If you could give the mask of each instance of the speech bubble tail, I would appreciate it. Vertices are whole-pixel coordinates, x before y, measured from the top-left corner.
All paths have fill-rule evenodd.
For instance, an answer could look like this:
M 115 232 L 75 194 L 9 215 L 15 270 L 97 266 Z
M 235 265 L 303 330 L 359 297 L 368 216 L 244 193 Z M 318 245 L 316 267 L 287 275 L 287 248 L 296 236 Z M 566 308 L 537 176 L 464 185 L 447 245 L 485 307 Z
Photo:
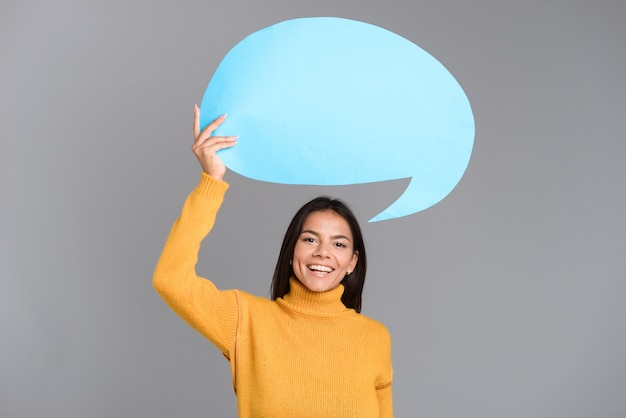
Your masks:
M 420 183 L 425 183 L 416 180 L 415 178 L 412 178 L 403 194 L 386 209 L 367 222 L 377 222 L 407 216 L 413 214 L 431 207 L 442 199 L 441 193 L 434 192 Z

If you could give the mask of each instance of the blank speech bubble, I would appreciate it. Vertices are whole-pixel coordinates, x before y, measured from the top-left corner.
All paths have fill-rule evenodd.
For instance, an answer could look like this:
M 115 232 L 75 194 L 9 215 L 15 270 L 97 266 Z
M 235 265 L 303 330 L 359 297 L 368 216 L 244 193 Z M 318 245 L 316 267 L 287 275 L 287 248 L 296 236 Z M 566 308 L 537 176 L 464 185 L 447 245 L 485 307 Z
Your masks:
M 201 127 L 205 126 L 218 116 L 227 112 L 228 120 L 216 131 L 216 135 L 239 135 L 238 146 L 219 153 L 228 168 L 250 179 L 285 184 L 316 185 L 348 185 L 411 178 L 408 186 L 402 195 L 385 210 L 369 221 L 380 221 L 409 215 L 430 207 L 445 198 L 459 182 L 468 165 L 474 141 L 475 125 L 469 101 L 458 82 L 442 64 L 424 50 L 401 36 L 374 25 L 347 19 L 325 17 L 288 20 L 253 33 L 237 44 L 220 63 L 205 92 L 201 105 Z

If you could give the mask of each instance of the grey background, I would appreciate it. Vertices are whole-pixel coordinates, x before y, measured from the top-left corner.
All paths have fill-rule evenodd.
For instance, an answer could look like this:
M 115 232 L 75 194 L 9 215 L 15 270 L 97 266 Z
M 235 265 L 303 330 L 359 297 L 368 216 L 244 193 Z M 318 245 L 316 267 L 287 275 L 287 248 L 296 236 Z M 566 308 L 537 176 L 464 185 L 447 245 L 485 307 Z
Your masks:
M 190 151 L 192 111 L 220 60 L 239 40 L 259 29 L 292 17 L 337 16 L 370 22 L 396 32 L 426 49 L 452 72 L 469 96 L 476 117 L 476 142 L 470 166 L 457 188 L 442 203 L 411 217 L 364 225 L 370 261 L 363 313 L 386 323 L 393 337 L 395 410 L 398 417 L 626 417 L 626 253 L 625 140 L 626 82 L 626 3 L 618 1 L 471 1 L 278 1 L 2 1 L 0 8 L 0 416 L 5 417 L 224 417 L 237 415 L 227 364 L 216 349 L 170 312 L 151 288 L 151 274 L 170 226 L 199 176 L 199 167 Z M 301 203 L 320 193 L 328 193 L 348 200 L 364 223 L 402 193 L 407 180 L 348 187 L 299 187 L 259 183 L 228 172 L 231 187 L 214 231 L 203 247 L 199 271 L 223 288 L 234 287 L 265 296 L 285 225 Z

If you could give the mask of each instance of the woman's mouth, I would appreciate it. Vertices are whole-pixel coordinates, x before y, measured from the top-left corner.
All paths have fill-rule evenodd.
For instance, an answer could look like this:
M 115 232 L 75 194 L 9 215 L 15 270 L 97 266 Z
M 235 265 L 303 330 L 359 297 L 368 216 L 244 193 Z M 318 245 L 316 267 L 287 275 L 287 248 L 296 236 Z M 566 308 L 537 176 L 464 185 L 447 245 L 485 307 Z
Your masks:
M 315 272 L 330 273 L 334 271 L 334 269 L 328 266 L 313 264 L 315 265 L 307 265 L 308 269 Z

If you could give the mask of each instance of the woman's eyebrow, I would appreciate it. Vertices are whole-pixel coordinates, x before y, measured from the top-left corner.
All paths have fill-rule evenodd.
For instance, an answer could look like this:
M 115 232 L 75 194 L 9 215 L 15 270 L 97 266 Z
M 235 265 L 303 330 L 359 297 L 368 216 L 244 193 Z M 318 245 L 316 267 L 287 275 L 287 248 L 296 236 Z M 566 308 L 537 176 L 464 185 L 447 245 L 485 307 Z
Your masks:
M 306 233 L 308 233 L 316 236 L 317 237 L 321 236 L 320 235 L 318 232 L 311 230 L 303 230 L 302 229 L 301 234 Z M 350 240 L 347 236 L 343 235 L 339 234 L 341 235 L 337 235 L 331 236 L 331 239 L 344 239 L 348 241 L 350 241 Z

